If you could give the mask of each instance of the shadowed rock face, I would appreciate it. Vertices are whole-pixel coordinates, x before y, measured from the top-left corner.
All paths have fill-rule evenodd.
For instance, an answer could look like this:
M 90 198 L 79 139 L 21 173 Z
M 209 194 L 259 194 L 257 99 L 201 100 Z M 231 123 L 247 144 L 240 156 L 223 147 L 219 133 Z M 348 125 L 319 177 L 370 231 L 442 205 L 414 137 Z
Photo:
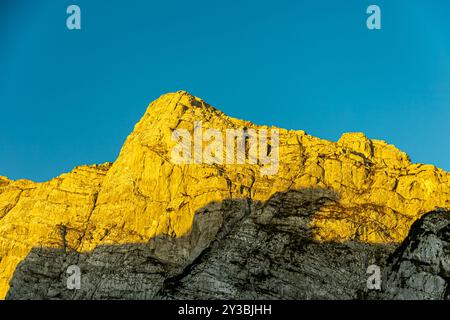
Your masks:
M 281 282 L 287 278 L 283 291 L 287 297 L 311 297 L 300 289 L 309 286 L 318 288 L 321 277 L 313 270 L 322 270 L 314 265 L 309 269 L 289 261 L 286 255 L 318 263 L 320 255 L 339 257 L 330 248 L 347 248 L 359 262 L 364 251 L 371 258 L 371 250 L 389 252 L 388 243 L 399 243 L 404 240 L 412 223 L 437 207 L 450 209 L 450 181 L 448 173 L 430 165 L 412 164 L 405 153 L 382 141 L 369 139 L 360 133 L 344 134 L 337 143 L 313 137 L 302 131 L 279 129 L 279 147 L 271 146 L 270 152 L 279 152 L 279 171 L 273 175 L 261 175 L 261 164 L 175 164 L 170 157 L 176 143 L 171 136 L 175 129 L 183 129 L 193 134 L 196 123 L 202 122 L 203 130 L 216 129 L 223 133 L 228 129 L 260 130 L 269 128 L 229 117 L 198 98 L 181 91 L 162 96 L 151 104 L 126 141 L 116 161 L 99 165 L 77 167 L 71 172 L 44 183 L 36 183 L 26 180 L 13 181 L 0 176 L 0 298 L 5 297 L 9 289 L 9 284 L 19 264 L 9 297 L 18 297 L 21 269 L 46 265 L 61 277 L 66 273 L 52 261 L 71 262 L 72 256 L 90 271 L 92 288 L 68 293 L 83 298 L 99 296 L 102 291 L 97 279 L 103 269 L 115 268 L 109 264 L 125 263 L 132 255 L 146 257 L 160 267 L 145 265 L 143 273 L 161 280 L 148 282 L 152 288 L 160 281 L 162 287 L 142 291 L 145 297 L 188 297 L 196 294 L 181 272 L 190 265 L 189 277 L 194 281 L 212 276 L 197 271 L 203 260 L 211 256 L 210 273 L 227 283 L 224 277 L 233 278 L 236 270 L 247 260 L 234 263 L 227 250 L 243 254 L 251 247 L 257 257 L 261 250 L 262 260 L 248 260 L 253 264 L 272 265 L 271 270 L 287 268 L 290 273 L 283 272 L 277 275 Z M 352 297 L 366 294 L 359 284 L 349 287 L 349 293 L 341 293 L 338 284 L 349 280 L 338 272 L 323 289 L 317 289 L 315 297 Z M 51 286 L 44 290 L 46 281 L 34 271 L 22 276 L 38 297 L 65 295 Z M 301 199 L 279 201 L 288 218 L 270 220 L 269 203 L 275 203 L 278 196 L 301 193 Z M 275 289 L 261 281 L 248 280 L 241 273 L 236 280 L 243 279 L 240 285 L 246 288 L 254 286 L 256 295 L 269 297 Z M 239 296 L 238 291 L 226 287 L 202 291 L 205 296 Z M 296 218 L 288 214 L 292 208 L 307 208 L 314 203 L 318 208 L 308 210 L 308 218 Z M 297 251 L 288 243 L 308 239 L 315 251 Z M 343 258 L 329 258 L 345 270 L 354 265 Z M 309 193 L 304 190 L 320 190 L 328 200 L 318 205 L 315 192 Z M 352 278 L 353 284 L 361 280 L 358 266 L 350 268 L 359 278 Z M 128 293 L 118 290 L 114 297 L 126 298 Z M 227 229 L 241 231 L 233 240 Z M 228 235 L 220 241 L 210 242 L 221 234 Z M 335 283 L 335 293 L 320 294 L 330 289 Z M 268 245 L 252 248 L 252 242 Z M 222 251 L 214 249 L 220 244 Z
M 391 299 L 450 299 L 450 213 L 443 210 L 439 210 L 427 214 L 414 223 L 408 236 L 403 243 L 390 258 L 388 264 L 389 266 L 386 271 L 387 280 L 385 284 L 385 288 L 386 294 L 384 298 Z
M 153 239 L 150 243 L 97 247 L 94 251 L 81 254 L 61 249 L 35 248 L 16 269 L 7 298 L 12 299 L 450 299 L 449 292 L 450 257 L 449 240 L 450 212 L 439 211 L 426 214 L 414 224 L 406 240 L 395 250 L 396 245 L 368 244 L 356 240 L 343 243 L 321 243 L 313 239 L 310 221 L 317 210 L 336 196 L 325 190 L 301 190 L 277 194 L 266 203 L 256 203 L 239 200 L 229 200 L 207 206 L 197 214 L 190 234 L 180 238 L 162 237 Z M 369 265 L 377 265 L 384 271 L 381 280 L 383 285 L 381 291 L 370 291 L 367 286 L 368 275 L 366 271 Z M 77 265 L 81 270 L 81 286 L 79 290 L 69 290 L 67 286 L 67 267 Z
M 67 299 L 184 299 L 210 298 L 235 299 L 350 299 L 363 298 L 367 295 L 366 270 L 368 265 L 375 264 L 383 266 L 388 254 L 395 248 L 391 245 L 372 245 L 354 241 L 339 244 L 323 243 L 314 240 L 310 222 L 316 212 L 325 204 L 336 199 L 337 195 L 327 190 L 315 189 L 306 189 L 277 194 L 265 203 L 242 200 L 227 200 L 221 203 L 212 203 L 198 212 L 190 234 L 180 238 L 159 237 L 146 244 L 133 244 L 97 247 L 94 251 L 82 254 L 56 249 L 37 248 L 16 269 L 7 298 L 12 299 L 40 298 Z M 68 290 L 66 269 L 71 265 L 78 265 L 82 273 L 80 290 Z

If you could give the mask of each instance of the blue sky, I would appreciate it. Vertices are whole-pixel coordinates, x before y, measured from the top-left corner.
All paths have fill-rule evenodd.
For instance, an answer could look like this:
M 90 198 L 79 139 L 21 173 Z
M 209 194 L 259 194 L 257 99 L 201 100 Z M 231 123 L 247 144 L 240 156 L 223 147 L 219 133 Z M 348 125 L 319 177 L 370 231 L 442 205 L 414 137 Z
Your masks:
M 386 140 L 408 153 L 414 162 L 431 163 L 450 171 L 450 18 L 450 2 L 446 0 L 391 0 L 243 1 L 192 0 L 188 1 L 36 0 L 5 0 L 0 3 L 0 175 L 44 181 L 71 170 L 76 165 L 114 161 L 126 137 L 143 114 L 148 103 L 164 93 L 184 89 L 202 98 L 231 116 L 269 125 L 304 130 L 310 134 L 335 141 L 345 132 L 361 131 L 371 138 Z M 66 27 L 66 7 L 71 4 L 79 4 L 82 14 L 82 31 L 69 31 Z M 366 8 L 371 4 L 380 5 L 382 14 L 382 30 L 372 32 L 366 28 Z

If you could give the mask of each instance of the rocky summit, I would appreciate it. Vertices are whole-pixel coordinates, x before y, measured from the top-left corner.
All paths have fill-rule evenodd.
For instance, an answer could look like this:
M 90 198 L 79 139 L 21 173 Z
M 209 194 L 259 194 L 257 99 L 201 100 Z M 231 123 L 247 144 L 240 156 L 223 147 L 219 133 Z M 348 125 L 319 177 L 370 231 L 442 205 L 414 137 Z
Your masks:
M 450 207 L 450 174 L 431 165 L 413 164 L 405 153 L 384 141 L 368 139 L 363 133 L 346 133 L 336 143 L 317 138 L 300 131 L 271 128 L 232 118 L 185 91 L 163 95 L 152 103 L 125 142 L 115 163 L 77 167 L 72 171 L 44 183 L 0 177 L 0 298 L 17 299 L 174 299 L 215 298 L 254 299 L 449 299 L 450 259 L 449 237 Z M 177 144 L 173 134 L 177 129 L 194 135 L 199 122 L 204 132 L 210 129 L 226 134 L 226 130 L 266 131 L 277 130 L 278 140 L 276 146 L 270 139 L 266 155 L 277 153 L 277 170 L 275 174 L 264 174 L 265 163 L 258 161 L 223 163 L 180 163 L 173 160 L 172 153 Z M 375 266 L 381 270 L 381 288 L 369 286 L 368 266 Z M 79 288 L 68 287 L 70 266 L 77 266 L 81 272 Z M 208 141 L 201 140 L 202 147 L 207 147 Z

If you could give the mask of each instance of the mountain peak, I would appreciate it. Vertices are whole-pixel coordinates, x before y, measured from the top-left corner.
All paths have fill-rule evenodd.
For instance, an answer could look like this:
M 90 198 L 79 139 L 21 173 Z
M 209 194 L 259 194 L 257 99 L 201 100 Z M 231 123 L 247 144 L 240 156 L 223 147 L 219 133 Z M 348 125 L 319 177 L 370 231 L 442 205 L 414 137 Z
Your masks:
M 193 95 L 186 91 L 180 90 L 180 91 L 168 93 L 162 95 L 157 99 L 150 104 L 147 112 L 170 112 L 177 111 L 177 107 L 182 106 L 184 110 L 187 108 L 203 108 L 207 110 L 216 110 L 209 105 L 200 98 Z
M 412 223 L 425 213 L 439 207 L 450 209 L 450 178 L 448 173 L 433 166 L 411 164 L 406 154 L 382 141 L 369 139 L 363 133 L 346 133 L 336 143 L 311 136 L 303 132 L 256 125 L 250 122 L 229 117 L 200 99 L 184 91 L 164 94 L 152 103 L 126 140 L 116 161 L 112 164 L 76 168 L 71 172 L 44 183 L 25 184 L 0 178 L 0 297 L 5 296 L 15 268 L 35 247 L 62 248 L 71 252 L 89 252 L 97 248 L 111 245 L 146 244 L 152 239 L 169 238 L 181 239 L 182 248 L 168 257 L 170 241 L 162 246 L 166 249 L 153 248 L 153 254 L 163 261 L 169 260 L 179 265 L 191 261 L 215 239 L 219 239 L 223 221 L 236 219 L 268 202 L 274 203 L 290 201 L 284 194 L 294 193 L 299 206 L 311 213 L 307 225 L 299 225 L 300 229 L 311 228 L 311 237 L 318 242 L 343 242 L 355 239 L 364 243 L 378 243 L 399 242 L 405 238 Z M 236 157 L 235 140 L 227 144 L 227 130 L 243 130 L 262 135 L 253 140 L 246 135 L 242 158 Z M 184 163 L 174 161 L 173 152 L 179 141 L 173 137 L 175 130 L 180 130 L 190 141 L 185 146 L 191 161 Z M 214 143 L 216 156 L 222 153 L 224 161 L 207 162 L 205 156 Z M 277 218 L 262 212 L 253 218 L 260 225 Z M 272 174 L 264 174 L 262 169 L 275 163 L 277 170 Z M 215 129 L 213 140 L 204 133 L 209 129 Z M 251 151 L 259 150 L 257 159 L 251 157 Z M 228 146 L 232 146 L 232 157 L 228 156 Z M 294 216 L 289 223 L 296 221 Z

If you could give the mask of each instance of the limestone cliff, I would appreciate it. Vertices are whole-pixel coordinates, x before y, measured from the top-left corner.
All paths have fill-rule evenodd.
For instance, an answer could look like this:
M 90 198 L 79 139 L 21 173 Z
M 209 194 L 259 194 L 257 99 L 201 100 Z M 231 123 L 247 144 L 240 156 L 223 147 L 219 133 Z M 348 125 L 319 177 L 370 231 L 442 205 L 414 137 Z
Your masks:
M 356 264 L 362 264 L 362 252 L 375 252 L 374 257 L 383 257 L 391 251 L 377 245 L 401 242 L 406 236 L 412 224 L 425 213 L 438 207 L 450 209 L 450 174 L 430 165 L 412 164 L 406 154 L 383 141 L 369 139 L 360 133 L 345 133 L 337 143 L 313 137 L 301 131 L 279 129 L 279 167 L 276 175 L 261 175 L 261 164 L 177 164 L 172 162 L 171 151 L 176 143 L 172 137 L 173 130 L 182 128 L 194 133 L 195 122 L 201 122 L 204 129 L 271 129 L 227 116 L 198 98 L 181 91 L 164 95 L 152 103 L 127 140 L 115 162 L 91 166 L 81 166 L 46 183 L 36 183 L 26 180 L 12 181 L 0 176 L 0 297 L 5 297 L 15 270 L 21 261 L 39 261 L 38 266 L 46 265 L 44 257 L 48 260 L 64 262 L 43 268 L 58 279 L 65 271 L 66 262 L 88 263 L 95 271 L 92 281 L 98 285 L 87 286 L 78 297 L 85 298 L 114 296 L 100 293 L 96 276 L 102 277 L 97 267 L 105 272 L 116 261 L 126 263 L 128 256 L 151 261 L 145 265 L 143 273 L 148 281 L 139 281 L 144 285 L 149 284 L 143 297 L 167 296 L 192 297 L 192 291 L 176 277 L 187 276 L 186 268 L 199 261 L 213 245 L 226 247 L 232 235 L 235 242 L 244 241 L 241 248 L 251 247 L 262 241 L 256 234 L 273 230 L 282 238 L 291 233 L 290 252 L 294 256 L 305 244 L 298 239 L 309 239 L 327 256 L 327 251 L 358 246 L 365 248 L 348 257 Z M 29 281 L 41 281 L 43 289 L 33 291 L 40 297 L 65 296 L 34 276 L 40 272 L 31 272 Z M 300 288 L 286 286 L 285 297 L 302 297 Z M 292 281 L 299 281 L 298 276 L 310 272 L 294 267 L 290 272 Z M 336 287 L 352 278 L 338 276 L 329 284 Z M 284 242 L 270 241 L 264 251 L 277 253 L 276 245 Z M 257 266 L 265 261 L 253 261 L 257 279 L 265 274 Z M 104 257 L 113 251 L 123 257 L 114 261 Z M 127 297 L 128 290 L 116 291 L 117 297 Z M 224 288 L 229 297 L 234 293 L 233 288 Z M 223 266 L 219 263 L 213 269 L 218 273 Z M 230 277 L 239 277 L 238 267 Z M 245 232 L 255 232 L 253 236 L 245 238 Z M 28 271 L 29 265 L 23 263 L 21 268 Z M 360 293 L 355 286 L 352 297 Z M 253 222 L 246 230 L 247 220 Z M 228 241 L 217 245 L 221 238 Z M 341 296 L 338 288 L 334 297 Z M 203 281 L 193 278 L 195 284 Z M 309 287 L 308 281 L 300 286 Z M 309 259 L 317 260 L 314 254 Z M 266 261 L 276 260 L 274 256 Z M 175 282 L 180 286 L 173 288 Z

